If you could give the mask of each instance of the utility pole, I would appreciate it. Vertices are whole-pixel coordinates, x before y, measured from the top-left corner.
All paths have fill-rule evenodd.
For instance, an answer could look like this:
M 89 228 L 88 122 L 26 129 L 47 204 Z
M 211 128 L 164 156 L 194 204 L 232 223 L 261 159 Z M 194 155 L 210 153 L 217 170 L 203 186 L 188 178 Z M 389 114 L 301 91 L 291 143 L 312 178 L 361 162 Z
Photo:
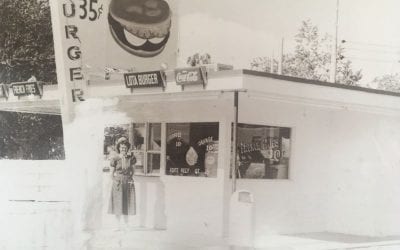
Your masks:
M 238 167 L 239 161 L 238 163 L 237 148 L 237 140 L 238 128 L 237 130 L 238 122 L 238 110 L 239 94 L 237 90 L 235 90 L 234 93 L 234 116 L 233 129 L 232 134 L 233 132 L 232 139 L 232 144 L 233 151 L 232 153 L 233 157 L 232 176 L 232 192 L 233 194 L 236 190 L 236 185 L 237 179 L 236 175 L 238 171 Z
M 270 73 L 274 73 L 274 50 L 272 50 L 270 60 Z
M 337 60 L 337 46 L 338 28 L 339 9 L 339 0 L 336 0 L 336 8 L 335 27 L 335 31 L 333 39 L 332 49 L 331 56 L 331 61 L 330 78 L 330 82 L 335 83 L 336 81 Z
M 283 59 L 284 43 L 284 38 L 282 38 L 281 41 L 281 45 L 279 53 L 278 69 L 278 74 L 281 75 L 282 75 L 283 67 L 282 69 L 283 65 Z

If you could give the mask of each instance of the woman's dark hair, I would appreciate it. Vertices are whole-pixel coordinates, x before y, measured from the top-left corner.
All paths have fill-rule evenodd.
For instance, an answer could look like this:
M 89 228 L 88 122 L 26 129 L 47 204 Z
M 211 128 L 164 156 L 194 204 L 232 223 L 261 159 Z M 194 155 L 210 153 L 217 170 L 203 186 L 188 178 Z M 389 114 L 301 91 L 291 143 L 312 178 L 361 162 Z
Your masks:
M 128 140 L 124 137 L 121 137 L 118 141 L 116 145 L 116 150 L 119 154 L 120 152 L 120 147 L 121 145 L 125 145 L 129 151 L 129 148 L 130 150 L 131 145 Z

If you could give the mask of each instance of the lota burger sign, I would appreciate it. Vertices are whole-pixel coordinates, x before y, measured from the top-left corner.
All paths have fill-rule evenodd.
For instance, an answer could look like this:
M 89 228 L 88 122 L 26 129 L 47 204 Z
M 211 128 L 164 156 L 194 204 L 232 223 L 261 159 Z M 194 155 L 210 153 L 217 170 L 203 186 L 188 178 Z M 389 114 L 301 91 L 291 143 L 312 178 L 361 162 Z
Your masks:
M 164 49 L 168 41 L 170 35 L 171 21 L 171 11 L 167 2 L 163 0 L 112 0 L 109 6 L 108 22 L 110 27 L 111 34 L 118 45 L 131 54 L 141 57 L 153 57 L 161 53 Z

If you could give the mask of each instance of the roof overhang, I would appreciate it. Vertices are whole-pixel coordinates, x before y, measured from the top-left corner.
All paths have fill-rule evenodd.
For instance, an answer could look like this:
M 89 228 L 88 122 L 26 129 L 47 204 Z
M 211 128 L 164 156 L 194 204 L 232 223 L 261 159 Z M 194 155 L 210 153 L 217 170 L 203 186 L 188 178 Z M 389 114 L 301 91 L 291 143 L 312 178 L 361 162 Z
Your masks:
M 34 100 L 36 101 L 31 101 L 11 102 L 13 103 L 7 102 L 0 102 L 0 111 L 18 112 L 31 113 L 42 114 L 57 115 L 61 115 L 60 101 L 56 100 Z

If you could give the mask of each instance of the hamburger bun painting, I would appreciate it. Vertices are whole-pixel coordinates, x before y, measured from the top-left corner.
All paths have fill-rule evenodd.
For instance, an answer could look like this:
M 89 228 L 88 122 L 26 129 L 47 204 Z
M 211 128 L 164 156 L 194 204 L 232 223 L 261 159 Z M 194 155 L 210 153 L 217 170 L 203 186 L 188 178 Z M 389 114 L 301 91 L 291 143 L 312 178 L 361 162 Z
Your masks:
M 171 11 L 167 2 L 163 0 L 111 0 L 109 7 L 108 22 L 112 36 L 118 45 L 131 54 L 144 58 L 153 57 L 161 53 L 164 49 L 170 37 L 171 21 Z

